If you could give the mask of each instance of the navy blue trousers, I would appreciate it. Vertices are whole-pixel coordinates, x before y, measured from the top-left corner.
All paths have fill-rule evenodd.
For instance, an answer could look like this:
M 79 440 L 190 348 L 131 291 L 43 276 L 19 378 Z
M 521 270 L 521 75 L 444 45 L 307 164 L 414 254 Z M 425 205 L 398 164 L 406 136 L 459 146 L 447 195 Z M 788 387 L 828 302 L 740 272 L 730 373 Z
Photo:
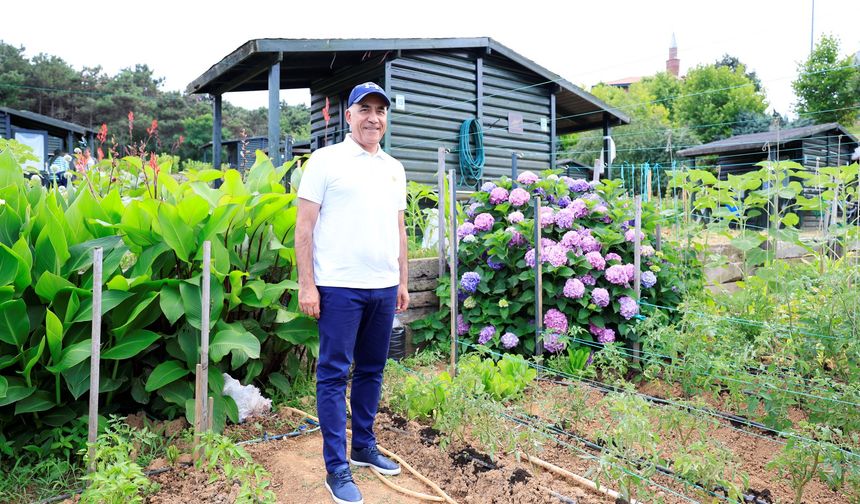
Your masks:
M 345 396 L 351 363 L 354 363 L 350 403 L 352 411 L 352 447 L 365 448 L 375 444 L 373 425 L 379 401 L 384 368 L 387 358 L 397 296 L 397 286 L 378 289 L 359 289 L 335 287 L 318 287 L 320 295 L 320 309 L 319 328 L 320 344 L 317 371 L 317 410 L 324 442 L 323 455 L 327 471 L 332 473 L 349 466 L 346 454 L 346 409 Z

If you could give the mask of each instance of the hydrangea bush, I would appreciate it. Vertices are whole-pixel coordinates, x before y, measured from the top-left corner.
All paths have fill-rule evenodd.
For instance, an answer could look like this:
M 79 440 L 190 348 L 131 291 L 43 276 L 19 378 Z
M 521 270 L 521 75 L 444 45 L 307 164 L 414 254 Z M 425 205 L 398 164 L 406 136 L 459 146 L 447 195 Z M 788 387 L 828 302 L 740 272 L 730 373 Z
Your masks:
M 519 174 L 516 185 L 507 177 L 485 183 L 464 208 L 465 214 L 457 232 L 459 277 L 454 284 L 458 290 L 459 313 L 456 326 L 459 338 L 466 343 L 486 345 L 498 351 L 531 354 L 535 352 L 535 261 L 541 260 L 543 287 L 542 340 L 545 351 L 553 353 L 562 352 L 571 342 L 571 335 L 601 343 L 632 340 L 642 336 L 635 333 L 634 327 L 637 315 L 644 310 L 635 300 L 634 281 L 634 211 L 632 199 L 621 194 L 619 182 L 608 180 L 595 185 L 584 180 L 559 176 L 548 170 L 540 175 L 526 171 Z M 653 305 L 676 306 L 684 289 L 680 273 L 681 260 L 679 249 L 665 245 L 659 253 L 651 243 L 658 217 L 652 204 L 644 204 L 643 211 L 641 294 L 643 301 Z M 449 297 L 450 279 L 442 279 L 438 292 L 445 305 L 438 315 L 414 323 L 414 342 L 434 341 L 444 345 L 449 339 L 443 322 L 450 314 Z M 541 228 L 541 242 L 537 251 L 534 244 L 535 202 L 538 195 L 541 199 L 541 210 L 537 221 Z

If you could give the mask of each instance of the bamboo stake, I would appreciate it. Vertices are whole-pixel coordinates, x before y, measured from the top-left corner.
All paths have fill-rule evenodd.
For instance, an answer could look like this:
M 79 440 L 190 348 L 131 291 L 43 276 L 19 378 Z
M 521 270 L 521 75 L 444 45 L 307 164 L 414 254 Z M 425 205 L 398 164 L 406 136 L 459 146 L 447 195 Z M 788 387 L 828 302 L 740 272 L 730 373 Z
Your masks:
M 208 398 L 208 414 L 205 419 L 207 423 L 206 428 L 207 431 L 211 431 L 213 427 L 213 417 L 212 413 L 214 408 L 214 398 L 210 395 Z
M 103 249 L 99 247 L 93 250 L 93 292 L 91 334 L 91 365 L 88 422 L 88 456 L 89 464 L 88 471 L 92 473 L 95 469 L 95 445 L 97 441 L 98 427 L 98 399 L 100 383 L 100 350 L 102 302 Z
M 383 476 L 375 469 L 371 467 L 371 472 L 387 486 L 400 493 L 413 497 L 429 501 L 438 502 L 444 502 L 445 500 L 439 496 L 430 495 L 414 491 L 395 484 Z
M 200 436 L 203 430 L 203 421 L 202 417 L 203 403 L 201 387 L 202 366 L 199 362 L 195 368 L 195 405 L 194 428 L 194 436 L 193 440 L 194 448 L 193 455 L 195 463 L 199 459 L 200 455 L 199 445 L 200 443 Z
M 599 486 L 594 482 L 562 468 L 533 456 L 530 456 L 523 452 L 517 452 L 528 461 L 538 466 L 542 467 L 574 481 L 581 485 L 616 499 L 622 498 L 621 494 L 616 491 L 607 488 L 603 486 Z M 641 504 L 634 499 L 628 504 Z
M 381 453 L 397 462 L 417 478 L 439 494 L 448 504 L 457 504 L 456 501 L 446 494 L 440 487 L 413 468 L 401 458 L 389 450 L 377 444 L 377 447 Z M 283 406 L 282 408 L 315 421 L 319 422 L 318 418 L 293 407 Z M 352 432 L 351 429 L 346 429 L 346 434 L 351 436 Z

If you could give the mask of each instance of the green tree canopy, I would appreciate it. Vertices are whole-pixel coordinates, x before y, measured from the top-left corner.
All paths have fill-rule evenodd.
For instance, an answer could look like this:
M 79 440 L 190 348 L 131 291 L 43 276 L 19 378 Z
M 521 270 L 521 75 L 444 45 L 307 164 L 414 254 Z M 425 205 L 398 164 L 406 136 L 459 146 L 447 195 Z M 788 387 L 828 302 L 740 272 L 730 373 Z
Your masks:
M 613 86 L 601 85 L 592 88 L 590 92 L 610 105 L 621 110 L 631 118 L 631 124 L 614 128 L 612 134 L 616 147 L 616 158 L 613 164 L 628 163 L 655 163 L 668 164 L 671 159 L 671 152 L 667 147 L 685 146 L 697 143 L 694 136 L 684 127 L 673 127 L 664 99 L 659 101 L 651 91 L 652 79 L 631 84 L 627 91 Z M 572 158 L 589 165 L 602 154 L 602 132 L 593 131 L 561 138 L 565 150 L 559 153 L 559 158 Z
M 745 74 L 745 68 L 741 63 L 735 69 L 725 66 L 701 65 L 689 71 L 681 87 L 681 94 L 676 101 L 676 120 L 686 126 L 704 143 L 728 137 L 732 134 L 732 126 L 743 118 L 744 113 L 762 113 L 766 107 L 764 93 L 755 91 L 755 85 Z
M 798 78 L 791 83 L 797 97 L 796 110 L 800 115 L 808 116 L 818 123 L 838 122 L 850 127 L 858 118 L 858 106 L 860 106 L 860 69 L 852 56 L 839 57 L 839 38 L 828 36 L 822 36 L 807 60 L 798 66 Z

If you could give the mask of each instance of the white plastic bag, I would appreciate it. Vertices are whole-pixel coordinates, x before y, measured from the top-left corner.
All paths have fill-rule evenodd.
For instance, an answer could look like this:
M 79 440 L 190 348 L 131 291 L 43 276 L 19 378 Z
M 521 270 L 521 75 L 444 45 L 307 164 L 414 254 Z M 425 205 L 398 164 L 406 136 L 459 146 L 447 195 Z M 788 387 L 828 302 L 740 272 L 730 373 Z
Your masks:
M 240 423 L 244 422 L 246 418 L 253 416 L 258 416 L 271 411 L 271 399 L 264 398 L 257 387 L 250 385 L 243 386 L 239 381 L 233 378 L 228 374 L 224 372 L 224 386 L 223 393 L 233 398 L 238 408 Z

